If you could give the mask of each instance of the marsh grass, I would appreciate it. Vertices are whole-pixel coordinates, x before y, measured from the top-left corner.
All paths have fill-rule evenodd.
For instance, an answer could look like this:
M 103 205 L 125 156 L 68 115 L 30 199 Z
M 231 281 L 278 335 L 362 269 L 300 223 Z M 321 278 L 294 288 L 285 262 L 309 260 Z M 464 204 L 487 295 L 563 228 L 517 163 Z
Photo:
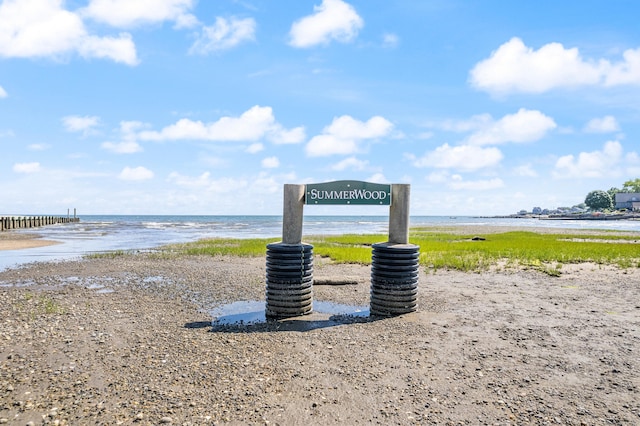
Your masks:
M 563 264 L 590 262 L 598 264 L 609 264 L 624 268 L 640 267 L 640 246 L 637 236 L 565 234 L 547 234 L 523 231 L 517 231 L 482 235 L 484 241 L 472 241 L 473 236 L 446 232 L 417 229 L 411 232 L 410 242 L 420 246 L 420 263 L 433 270 L 450 269 L 473 272 L 483 271 L 501 265 L 508 267 L 523 267 L 539 270 L 553 276 L 560 275 Z M 327 257 L 338 263 L 371 264 L 371 244 L 386 241 L 387 236 L 382 234 L 372 235 L 353 234 L 336 236 L 310 236 L 304 240 L 314 245 L 314 255 Z M 193 255 L 228 255 L 252 257 L 265 255 L 267 243 L 275 242 L 271 239 L 209 239 L 192 243 L 171 245 L 163 248 L 174 253 Z

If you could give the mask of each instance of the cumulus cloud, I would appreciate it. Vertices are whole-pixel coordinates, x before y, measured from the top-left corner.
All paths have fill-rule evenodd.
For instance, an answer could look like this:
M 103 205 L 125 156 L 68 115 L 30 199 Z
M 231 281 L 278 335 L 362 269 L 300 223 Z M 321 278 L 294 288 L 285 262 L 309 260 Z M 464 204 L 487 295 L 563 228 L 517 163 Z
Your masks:
M 261 143 L 254 143 L 250 145 L 245 149 L 245 152 L 252 154 L 255 154 L 264 150 L 265 148 L 263 144 Z
M 97 126 L 100 122 L 99 117 L 95 116 L 81 116 L 73 115 L 71 116 L 67 116 L 62 118 L 62 122 L 65 129 L 70 132 L 82 132 L 86 134 L 90 132 L 93 128 Z
M 5 89 L 1 86 L 0 87 L 0 98 L 4 98 L 8 97 L 8 94 Z
M 142 146 L 137 141 L 137 131 L 147 126 L 146 124 L 138 121 L 122 121 L 120 124 L 119 134 L 120 132 L 120 142 L 115 142 L 107 141 L 101 144 L 102 148 L 117 154 L 130 154 L 143 151 Z
M 366 181 L 374 183 L 387 183 L 390 181 L 381 173 L 375 173 L 367 178 Z
M 559 178 L 571 178 L 575 177 L 582 178 L 597 178 L 607 176 L 615 175 L 620 168 L 623 157 L 623 146 L 617 141 L 609 141 L 604 144 L 602 151 L 582 152 L 576 157 L 570 154 L 560 157 L 556 162 L 553 176 Z
M 217 51 L 225 50 L 235 47 L 243 42 L 254 40 L 256 24 L 255 20 L 251 18 L 237 19 L 232 17 L 228 20 L 218 16 L 215 23 L 210 26 L 203 26 L 200 33 L 188 53 L 204 55 Z
M 627 84 L 640 85 L 640 49 L 628 50 L 623 53 L 623 60 L 613 64 L 607 59 L 588 60 L 583 58 L 577 48 L 565 48 L 561 43 L 549 43 L 536 50 L 526 46 L 520 38 L 515 37 L 502 45 L 486 59 L 476 64 L 470 72 L 469 81 L 475 88 L 499 95 L 511 93 L 541 93 L 560 88 L 573 88 L 583 86 L 613 86 Z
M 520 143 L 527 142 L 532 142 L 541 139 L 551 130 L 556 128 L 557 126 L 553 119 L 536 110 L 529 110 L 522 108 L 517 113 L 506 115 L 496 122 L 485 122 L 483 128 L 477 131 L 468 138 L 468 143 L 474 145 L 492 145 L 510 142 Z
M 287 130 L 275 120 L 272 109 L 268 107 L 254 106 L 238 117 L 223 117 L 212 123 L 205 123 L 188 119 L 181 119 L 176 123 L 166 127 L 160 131 L 143 131 L 138 135 L 141 140 L 157 141 L 174 140 L 197 140 L 220 141 L 257 141 L 265 137 L 276 143 L 297 143 L 302 142 L 301 136 L 304 136 L 304 129 L 300 127 L 292 130 Z
M 306 16 L 293 23 L 290 32 L 290 45 L 294 47 L 305 48 L 321 44 L 327 44 L 333 40 L 340 42 L 350 42 L 356 37 L 359 31 L 364 25 L 364 21 L 357 13 L 353 6 L 341 0 L 323 0 L 321 6 L 314 6 L 314 14 Z
M 277 168 L 280 166 L 280 162 L 278 158 L 274 156 L 270 157 L 267 157 L 263 159 L 261 163 L 262 167 L 267 168 Z
M 393 128 L 393 124 L 381 116 L 375 116 L 364 122 L 357 120 L 350 116 L 346 115 L 334 119 L 332 123 L 323 129 L 323 133 L 312 138 L 306 146 L 306 151 L 307 155 L 312 157 L 339 154 L 346 155 L 358 152 L 360 148 L 360 142 L 364 140 L 375 139 L 388 136 Z
M 91 0 L 86 8 L 81 9 L 82 16 L 116 27 L 131 27 L 153 23 L 160 23 L 166 21 L 172 21 L 176 23 L 176 27 L 190 27 L 198 23 L 197 18 L 188 12 L 194 7 L 194 0 Z
M 28 162 L 26 163 L 17 163 L 13 165 L 13 171 L 17 173 L 21 173 L 28 174 L 35 173 L 41 171 L 41 166 L 39 162 Z
M 369 162 L 365 160 L 360 160 L 355 157 L 349 157 L 331 166 L 331 170 L 338 171 L 343 171 L 347 169 L 357 171 L 362 171 L 368 166 Z
M 415 167 L 431 167 L 443 169 L 454 169 L 464 171 L 473 171 L 498 165 L 503 158 L 503 154 L 498 148 L 494 147 L 485 148 L 473 145 L 468 145 L 452 146 L 445 144 L 419 158 L 409 154 L 408 157 L 412 162 Z
M 146 168 L 141 166 L 133 168 L 126 166 L 121 172 L 118 176 L 119 179 L 129 181 L 135 181 L 148 180 L 154 178 L 154 173 L 150 170 Z
M 86 58 L 105 58 L 129 65 L 136 65 L 138 61 L 134 44 L 129 34 L 121 34 L 117 37 L 99 37 L 88 33 L 79 15 L 64 9 L 62 0 L 6 0 L 0 6 L 0 56 L 25 58 L 34 57 L 58 57 L 75 52 Z
M 101 144 L 102 148 L 117 154 L 130 154 L 143 151 L 143 148 L 135 141 L 130 141 L 112 142 L 106 141 Z
M 623 54 L 623 61 L 612 65 L 607 64 L 607 68 L 604 82 L 605 86 L 628 85 L 640 85 L 640 48 L 634 50 L 632 49 L 626 50 Z
M 595 118 L 589 121 L 585 126 L 584 131 L 590 133 L 608 133 L 620 131 L 620 127 L 615 117 L 608 115 L 601 118 Z

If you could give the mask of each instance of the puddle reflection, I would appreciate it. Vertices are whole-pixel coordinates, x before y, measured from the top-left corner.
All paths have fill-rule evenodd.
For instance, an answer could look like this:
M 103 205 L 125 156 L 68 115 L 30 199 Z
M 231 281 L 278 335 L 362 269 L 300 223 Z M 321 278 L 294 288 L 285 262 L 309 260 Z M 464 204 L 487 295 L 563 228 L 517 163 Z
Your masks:
M 314 309 L 311 314 L 302 316 L 275 320 L 267 319 L 265 315 L 265 301 L 238 301 L 218 307 L 210 312 L 212 316 L 212 331 L 233 332 L 295 331 L 307 331 L 346 324 L 367 322 L 371 321 L 369 308 L 365 306 L 359 306 L 347 305 L 324 301 L 314 301 L 313 305 Z M 187 328 L 194 328 L 187 324 Z

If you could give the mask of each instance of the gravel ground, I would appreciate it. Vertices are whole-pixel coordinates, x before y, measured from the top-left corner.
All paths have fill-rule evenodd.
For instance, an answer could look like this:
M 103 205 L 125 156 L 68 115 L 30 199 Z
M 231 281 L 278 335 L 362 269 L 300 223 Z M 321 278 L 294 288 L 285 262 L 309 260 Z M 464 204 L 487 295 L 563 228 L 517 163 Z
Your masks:
M 238 424 L 302 425 L 317 424 L 485 424 L 489 425 L 542 424 L 593 425 L 601 424 L 640 425 L 640 269 L 625 270 L 588 264 L 565 266 L 560 278 L 526 270 L 505 270 L 474 274 L 445 271 L 421 274 L 417 313 L 377 320 L 320 313 L 284 321 L 212 327 L 211 309 L 239 300 L 264 300 L 264 259 L 185 257 L 160 258 L 151 254 L 128 254 L 123 256 L 57 263 L 36 264 L 0 272 L 0 423 L 77 425 Z M 316 278 L 355 278 L 356 285 L 316 285 L 315 300 L 368 306 L 369 268 L 356 265 L 336 265 L 316 259 Z

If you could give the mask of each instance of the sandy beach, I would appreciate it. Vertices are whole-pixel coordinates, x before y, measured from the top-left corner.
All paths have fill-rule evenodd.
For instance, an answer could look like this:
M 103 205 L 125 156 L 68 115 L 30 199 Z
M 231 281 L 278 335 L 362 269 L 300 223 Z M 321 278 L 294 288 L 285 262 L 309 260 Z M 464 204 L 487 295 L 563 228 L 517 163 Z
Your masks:
M 494 425 L 547 424 L 581 425 L 640 424 L 640 271 L 592 264 L 565 265 L 559 278 L 524 269 L 499 269 L 483 273 L 423 270 L 420 277 L 417 312 L 393 318 L 348 317 L 318 312 L 308 316 L 266 323 L 212 326 L 211 309 L 236 301 L 264 301 L 264 258 L 204 257 L 168 257 L 147 253 L 55 263 L 39 263 L 0 272 L 0 424 L 141 424 L 221 424 L 298 425 L 355 424 L 471 424 Z M 369 298 L 369 267 L 354 265 L 336 265 L 324 259 L 315 259 L 315 278 L 352 277 L 357 285 L 315 285 L 314 300 L 367 307 Z
M 24 249 L 42 247 L 59 244 L 59 242 L 40 239 L 39 235 L 11 232 L 0 232 L 0 251 L 7 250 L 20 250 Z

